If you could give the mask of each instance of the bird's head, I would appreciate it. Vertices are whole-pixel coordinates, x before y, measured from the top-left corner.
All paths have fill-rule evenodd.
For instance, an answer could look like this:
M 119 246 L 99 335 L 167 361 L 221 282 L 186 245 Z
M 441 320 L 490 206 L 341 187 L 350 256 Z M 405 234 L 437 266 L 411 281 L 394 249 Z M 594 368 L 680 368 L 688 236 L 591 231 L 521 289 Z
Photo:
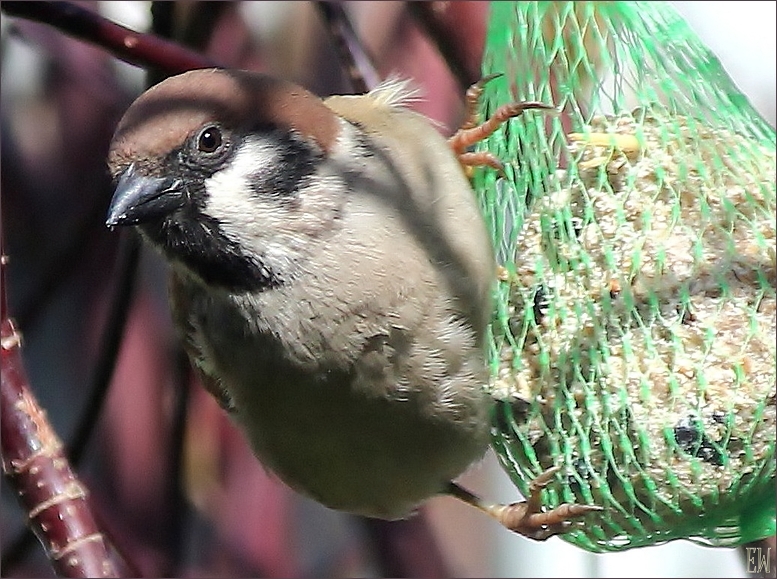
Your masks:
M 302 259 L 310 239 L 326 235 L 339 215 L 338 185 L 326 179 L 326 161 L 336 147 L 342 121 L 316 96 L 291 83 L 256 73 L 207 69 L 191 71 L 165 80 L 142 94 L 125 113 L 111 143 L 108 164 L 117 186 L 106 221 L 108 226 L 135 225 L 172 262 L 183 267 L 207 284 L 233 291 L 257 291 L 282 283 L 297 259 Z

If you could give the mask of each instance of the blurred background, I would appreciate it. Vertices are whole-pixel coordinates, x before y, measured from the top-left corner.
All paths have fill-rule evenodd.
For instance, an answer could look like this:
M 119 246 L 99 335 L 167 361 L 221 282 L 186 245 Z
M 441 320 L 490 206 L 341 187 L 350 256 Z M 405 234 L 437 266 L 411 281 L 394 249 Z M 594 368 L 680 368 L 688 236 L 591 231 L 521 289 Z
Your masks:
M 90 491 L 100 524 L 144 576 L 226 577 L 234 576 L 303 577 L 366 576 L 480 577 L 745 577 L 745 566 L 737 549 L 709 549 L 683 541 L 616 554 L 592 555 L 554 538 L 539 544 L 509 533 L 473 509 L 446 498 L 435 499 L 409 522 L 379 523 L 333 512 L 288 490 L 256 462 L 239 433 L 206 392 L 196 385 L 177 349 L 166 304 L 165 270 L 157 256 L 143 248 L 126 327 L 105 405 L 78 469 Z M 3 16 L 0 128 L 2 139 L 2 234 L 10 262 L 8 274 L 9 307 L 23 334 L 25 359 L 32 386 L 56 431 L 66 442 L 73 438 L 100 363 L 103 331 L 116 303 L 116 274 L 133 246 L 123 233 L 109 231 L 102 225 L 112 188 L 105 168 L 105 153 L 116 122 L 147 81 L 145 72 L 46 26 Z M 297 81 L 320 95 L 352 92 L 320 14 L 312 2 L 175 2 L 152 23 L 181 38 L 177 25 L 188 11 L 199 14 L 210 34 L 187 40 L 226 66 L 266 71 Z M 404 2 L 343 2 L 382 78 L 393 72 L 414 79 L 426 96 L 413 107 L 437 121 L 447 135 L 462 121 L 462 91 L 436 48 Z M 674 2 L 765 118 L 775 125 L 775 2 Z M 49 566 L 36 543 L 20 558 L 5 559 L 25 520 L 6 484 L 2 488 L 3 577 L 51 576 Z M 463 478 L 464 485 L 491 499 L 511 502 L 519 499 L 516 491 L 491 454 Z M 83 2 L 79 4 L 138 31 L 152 28 L 151 2 Z M 455 25 L 468 42 L 466 53 L 480 54 L 486 29 L 488 2 L 469 2 L 457 9 Z

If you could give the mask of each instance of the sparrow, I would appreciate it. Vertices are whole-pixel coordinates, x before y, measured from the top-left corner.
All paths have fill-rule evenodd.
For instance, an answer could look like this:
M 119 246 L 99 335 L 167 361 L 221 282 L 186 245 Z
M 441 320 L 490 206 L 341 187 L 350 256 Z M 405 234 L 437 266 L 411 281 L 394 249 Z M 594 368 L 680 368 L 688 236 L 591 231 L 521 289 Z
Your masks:
M 559 470 L 553 467 L 534 481 L 529 499 L 509 505 L 489 505 L 453 481 L 489 448 L 492 400 L 487 392 L 486 335 L 492 312 L 492 284 L 496 267 L 491 240 L 462 164 L 499 165 L 491 157 L 466 152 L 466 147 L 496 127 L 494 122 L 484 128 L 469 124 L 448 143 L 431 121 L 406 106 L 415 94 L 407 81 L 391 79 L 364 95 L 338 95 L 323 99 L 290 82 L 260 73 L 203 68 L 169 78 L 141 94 L 121 119 L 110 146 L 108 165 L 117 187 L 106 220 L 107 226 L 134 226 L 170 265 L 170 302 L 173 322 L 205 386 L 240 425 L 258 459 L 290 487 L 333 509 L 383 519 L 405 518 L 432 496 L 450 494 L 488 513 L 514 531 L 538 540 L 568 530 L 573 520 L 598 507 L 566 504 L 544 513 L 540 492 Z M 472 110 L 477 91 L 467 98 Z

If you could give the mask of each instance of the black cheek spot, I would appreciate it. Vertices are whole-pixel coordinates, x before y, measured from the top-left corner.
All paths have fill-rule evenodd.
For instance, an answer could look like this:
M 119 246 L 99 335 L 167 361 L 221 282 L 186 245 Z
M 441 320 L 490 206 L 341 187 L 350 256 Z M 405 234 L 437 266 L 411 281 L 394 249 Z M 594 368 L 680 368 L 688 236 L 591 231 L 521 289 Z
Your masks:
M 322 154 L 316 146 L 295 133 L 278 129 L 264 130 L 263 135 L 277 152 L 278 160 L 269 167 L 262 167 L 251 183 L 253 195 L 264 198 L 275 198 L 284 203 L 291 199 L 295 199 L 300 188 L 311 179 L 322 159 Z

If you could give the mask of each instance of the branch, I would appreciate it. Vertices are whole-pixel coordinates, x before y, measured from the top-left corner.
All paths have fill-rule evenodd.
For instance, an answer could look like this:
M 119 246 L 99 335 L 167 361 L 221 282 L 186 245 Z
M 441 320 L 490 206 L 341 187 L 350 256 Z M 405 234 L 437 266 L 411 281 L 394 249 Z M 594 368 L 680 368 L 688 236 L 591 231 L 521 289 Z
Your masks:
M 63 445 L 50 425 L 30 389 L 20 350 L 21 339 L 9 316 L 6 290 L 7 286 L 5 277 L 7 258 L 0 245 L 0 405 L 0 445 L 3 472 L 28 516 L 30 527 L 45 548 L 55 572 L 61 577 L 116 577 L 120 576 L 109 542 L 102 535 L 89 508 L 86 489 L 74 474 L 63 451 Z
M 486 17 L 480 18 L 479 11 L 487 7 L 488 3 L 474 2 L 429 1 L 410 1 L 405 3 L 411 14 L 421 26 L 443 57 L 458 83 L 462 94 L 473 84 L 481 78 L 481 63 L 484 46 L 486 29 Z
M 105 324 L 100 342 L 100 349 L 89 381 L 88 396 L 77 422 L 74 432 L 67 446 L 66 458 L 74 468 L 79 466 L 87 445 L 95 429 L 98 418 L 103 408 L 115 367 L 135 287 L 137 266 L 139 258 L 139 241 L 135 235 L 122 237 L 116 269 L 113 294 L 110 301 L 109 316 Z M 29 529 L 25 529 L 7 544 L 2 557 L 3 567 L 8 568 L 16 564 L 26 553 L 33 544 L 30 540 Z
M 103 408 L 114 372 L 135 288 L 140 251 L 139 241 L 135 235 L 128 235 L 123 237 L 116 268 L 113 295 L 111 296 L 108 317 L 101 335 L 99 352 L 89 382 L 89 395 L 72 437 L 68 446 L 67 455 L 76 467 L 80 463 L 87 444 L 96 426 L 98 418 Z
M 20 351 L 20 338 L 9 319 L 3 318 L 0 328 L 2 359 L 2 377 L 0 391 L 0 444 L 2 448 L 3 471 L 27 513 L 33 530 L 45 548 L 57 575 L 64 577 L 120 577 L 109 552 L 107 542 L 99 530 L 87 502 L 87 490 L 79 481 L 70 467 L 64 455 L 61 442 L 49 425 L 43 412 L 29 389 Z
M 355 93 L 360 94 L 366 93 L 380 82 L 380 77 L 365 47 L 357 35 L 349 18 L 340 2 L 328 1 L 319 1 L 315 4 L 324 19 L 340 60 L 345 69 Z
M 41 1 L 35 2 L 13 1 L 5 1 L 0 4 L 0 9 L 8 15 L 38 22 L 51 26 L 68 35 L 101 47 L 117 58 L 134 65 L 161 69 L 170 74 L 178 74 L 192 69 L 219 66 L 203 55 L 181 47 L 178 43 L 168 41 L 151 34 L 139 33 L 110 21 L 96 13 L 66 1 Z

